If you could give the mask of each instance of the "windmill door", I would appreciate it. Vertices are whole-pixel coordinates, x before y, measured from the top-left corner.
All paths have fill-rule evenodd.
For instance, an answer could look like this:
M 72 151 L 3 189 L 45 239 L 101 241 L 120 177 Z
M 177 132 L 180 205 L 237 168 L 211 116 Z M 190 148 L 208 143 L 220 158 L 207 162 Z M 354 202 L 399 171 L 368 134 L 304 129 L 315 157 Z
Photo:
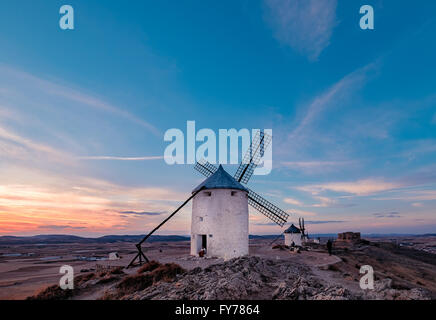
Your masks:
M 198 234 L 196 235 L 195 236 L 195 253 L 198 254 L 203 248 L 206 249 L 206 255 L 207 253 L 207 235 Z
M 206 249 L 207 251 L 207 235 L 203 235 L 201 236 L 202 238 L 202 248 Z

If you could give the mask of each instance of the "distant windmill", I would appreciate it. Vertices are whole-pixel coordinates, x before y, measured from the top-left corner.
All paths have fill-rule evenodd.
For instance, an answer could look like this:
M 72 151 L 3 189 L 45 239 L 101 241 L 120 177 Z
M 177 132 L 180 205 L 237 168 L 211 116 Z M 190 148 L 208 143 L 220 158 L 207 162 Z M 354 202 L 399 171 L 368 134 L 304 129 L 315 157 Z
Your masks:
M 167 218 L 163 221 L 136 245 L 138 252 L 130 263 L 129 268 L 138 258 L 141 265 L 143 259 L 148 262 L 147 258 L 143 253 L 141 245 L 155 232 L 169 220 L 193 198 L 193 204 L 191 226 L 191 254 L 195 255 L 201 251 L 205 254 L 212 256 L 222 257 L 226 259 L 248 254 L 248 204 L 267 217 L 281 227 L 287 222 L 289 214 L 271 203 L 250 189 L 240 183 L 247 184 L 259 163 L 263 152 L 272 141 L 272 137 L 265 133 L 259 131 L 254 138 L 234 176 L 230 176 L 221 166 L 217 167 L 204 160 L 199 160 L 194 168 L 208 178 L 192 191 L 192 195 Z
M 305 225 L 304 218 L 299 218 L 299 227 L 301 231 L 301 237 L 303 242 L 308 240 L 308 234 L 305 230 Z

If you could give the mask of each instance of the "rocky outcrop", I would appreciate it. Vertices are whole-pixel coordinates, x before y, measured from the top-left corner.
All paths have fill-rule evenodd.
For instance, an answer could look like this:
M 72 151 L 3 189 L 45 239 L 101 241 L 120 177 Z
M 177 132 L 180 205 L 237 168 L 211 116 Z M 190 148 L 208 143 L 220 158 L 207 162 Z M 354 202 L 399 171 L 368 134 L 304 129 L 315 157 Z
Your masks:
M 404 289 L 398 289 L 392 288 L 392 279 L 387 278 L 383 280 L 377 281 L 374 284 L 374 290 L 365 290 L 363 297 L 369 300 L 430 300 L 431 298 L 430 293 L 426 290 L 420 288 Z
M 133 299 L 137 300 L 150 299 L 160 299 L 216 300 L 261 299 L 290 300 L 329 300 L 386 299 L 417 299 L 421 300 L 430 298 L 427 291 L 421 289 L 401 290 L 392 288 L 391 284 L 388 280 L 382 281 L 376 281 L 374 290 L 355 292 L 339 285 L 329 285 L 321 279 L 316 277 L 306 266 L 290 261 L 277 260 L 276 261 L 250 256 L 235 259 L 205 268 L 196 268 L 184 274 L 178 276 L 171 282 L 161 282 L 133 294 L 125 296 L 121 299 Z
M 199 268 L 194 269 L 169 283 L 159 283 L 139 292 L 122 298 L 127 299 L 178 299 L 201 300 L 212 300 L 216 299 L 225 300 L 250 299 L 298 299 L 302 300 L 313 299 L 333 300 L 340 299 L 358 299 L 359 297 L 353 295 L 346 289 L 336 286 L 332 287 L 326 286 L 320 281 L 314 277 L 308 269 L 301 265 L 282 261 L 267 260 L 252 256 L 235 259 L 203 269 Z

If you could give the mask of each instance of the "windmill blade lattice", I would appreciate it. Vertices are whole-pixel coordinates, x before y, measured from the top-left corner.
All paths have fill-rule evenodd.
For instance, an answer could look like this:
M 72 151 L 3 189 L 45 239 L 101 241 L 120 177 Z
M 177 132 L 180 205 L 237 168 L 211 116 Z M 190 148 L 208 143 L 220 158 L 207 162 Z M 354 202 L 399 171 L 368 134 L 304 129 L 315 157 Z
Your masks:
M 204 175 L 206 177 L 208 177 L 212 175 L 218 168 L 207 161 L 203 159 L 202 159 L 198 161 L 194 167 L 194 169 L 198 171 Z
M 246 188 L 249 190 L 248 199 L 248 203 L 254 208 L 264 215 L 277 224 L 282 227 L 287 221 L 289 214 L 284 211 L 268 201 L 250 189 Z
M 264 132 L 258 131 L 244 157 L 234 176 L 235 180 L 241 183 L 247 184 L 249 180 L 253 174 L 255 169 L 258 165 L 260 161 L 261 157 L 263 153 L 268 147 L 272 140 L 272 137 Z
M 277 224 L 282 227 L 287 221 L 289 214 L 288 214 L 262 197 L 247 187 L 245 188 L 249 191 L 248 196 L 248 204 L 261 213 Z M 212 175 L 218 168 L 201 158 L 196 164 L 194 168 L 205 176 L 208 177 Z

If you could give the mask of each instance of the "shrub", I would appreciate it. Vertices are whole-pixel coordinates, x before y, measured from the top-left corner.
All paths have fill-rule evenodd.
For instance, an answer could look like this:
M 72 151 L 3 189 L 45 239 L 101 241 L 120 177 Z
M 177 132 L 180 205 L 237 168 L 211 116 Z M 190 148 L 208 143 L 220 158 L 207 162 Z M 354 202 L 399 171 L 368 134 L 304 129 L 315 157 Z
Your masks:
M 161 266 L 162 265 L 158 262 L 154 260 L 152 260 L 141 267 L 138 271 L 138 273 L 144 273 L 150 271 L 152 271 L 157 268 Z
M 153 263 L 149 263 L 145 265 L 139 270 L 138 269 L 138 274 L 132 275 L 125 278 L 116 286 L 117 292 L 113 294 L 105 294 L 104 299 L 109 299 L 119 297 L 132 293 L 143 290 L 160 281 L 164 281 L 169 282 L 173 280 L 177 275 L 185 272 L 185 270 L 178 265 L 173 263 L 168 263 L 163 265 L 154 261 Z M 152 269 L 151 271 L 143 271 L 145 270 Z
M 152 285 L 153 283 L 153 276 L 147 273 L 148 274 L 140 274 L 129 276 L 123 279 L 117 286 L 118 292 L 120 296 L 142 290 Z
M 331 264 L 333 265 L 329 265 L 328 268 L 328 270 L 333 271 L 340 271 L 340 268 L 339 270 L 338 266 Z
M 119 276 L 115 275 L 111 275 L 109 274 L 105 276 L 100 279 L 99 279 L 97 283 L 99 284 L 103 284 L 108 283 L 115 281 L 119 279 Z
M 69 290 L 69 289 L 65 290 L 61 289 L 59 285 L 53 285 L 39 291 L 36 295 L 27 298 L 27 300 L 65 300 L 73 296 L 73 290 Z
M 178 265 L 174 263 L 169 263 L 160 266 L 154 270 L 151 274 L 152 276 L 153 274 L 153 282 L 155 283 L 161 281 L 172 281 L 178 274 L 182 274 L 186 271 Z
M 124 270 L 123 272 L 124 267 L 120 266 L 119 267 L 115 267 L 110 270 L 109 273 L 113 275 L 119 275 L 124 274 Z
M 81 284 L 93 279 L 96 277 L 95 273 L 89 273 L 87 274 L 81 275 L 77 277 L 76 276 L 74 280 L 75 286 L 77 286 L 81 285 Z

